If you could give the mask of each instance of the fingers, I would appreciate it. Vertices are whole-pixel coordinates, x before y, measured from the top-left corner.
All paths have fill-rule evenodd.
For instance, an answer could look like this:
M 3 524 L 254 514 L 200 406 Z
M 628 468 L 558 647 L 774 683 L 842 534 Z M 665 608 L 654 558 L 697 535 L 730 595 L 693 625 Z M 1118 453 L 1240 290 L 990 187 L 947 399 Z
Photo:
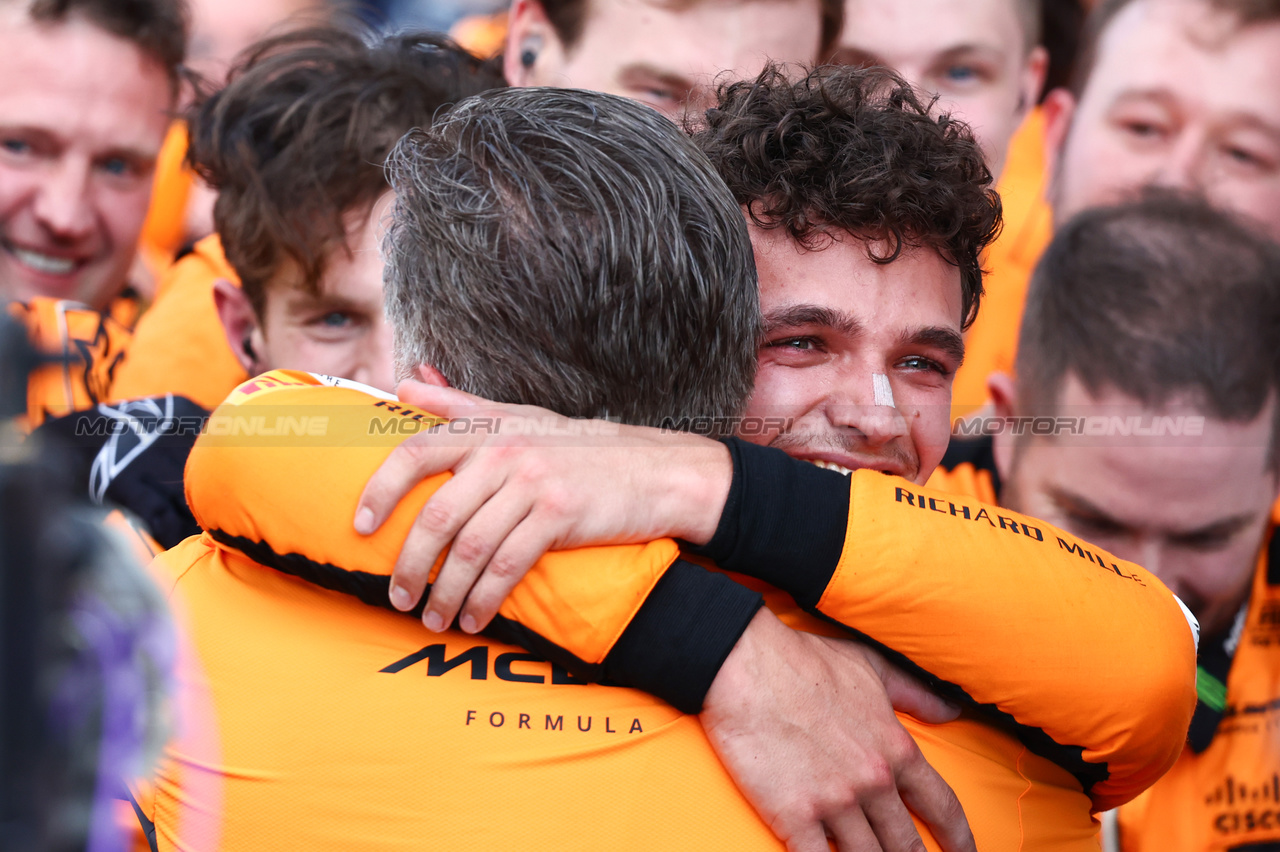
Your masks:
M 419 433 L 395 447 L 367 482 L 358 502 L 354 523 L 356 531 L 363 535 L 371 534 L 378 529 L 408 492 L 426 477 L 452 469 L 472 450 L 470 446 L 458 446 L 452 442 L 436 446 L 429 443 L 431 433 Z
M 494 493 L 501 483 L 496 476 L 490 476 L 481 471 L 474 471 L 472 476 L 453 478 L 443 484 L 427 502 L 414 520 L 397 560 L 390 583 L 390 601 L 399 610 L 408 610 L 414 607 L 425 589 L 432 568 L 448 543 L 453 540 L 461 528 Z M 454 600 L 447 578 L 436 578 L 446 583 L 436 609 L 424 614 L 424 624 L 435 631 L 449 626 L 469 585 L 458 596 L 449 618 L 437 625 L 428 617 L 435 615 L 442 618 L 445 602 Z
M 891 790 L 889 794 L 880 796 L 868 802 L 865 811 L 870 830 L 874 832 L 874 841 L 880 844 L 869 848 L 881 848 L 886 852 L 926 852 L 926 848 L 912 820 L 910 812 L 899 797 L 897 790 Z M 860 847 L 840 843 L 840 850 L 852 850 Z
M 975 841 L 960 801 L 947 783 L 928 763 L 916 747 L 915 756 L 906 769 L 899 773 L 899 790 L 903 802 L 926 825 L 944 852 L 976 852 Z
M 806 820 L 797 829 L 790 833 L 788 827 L 782 824 L 780 820 L 775 820 L 774 824 L 770 826 L 776 835 L 785 840 L 787 852 L 830 852 L 831 846 L 822 823 L 816 820 Z M 864 849 L 874 852 L 880 852 L 880 847 L 876 845 L 874 837 L 863 818 L 862 823 L 863 832 L 862 837 L 865 844 L 869 839 L 870 845 L 848 847 L 848 849 L 860 852 Z M 855 836 L 857 831 L 851 828 L 850 835 Z M 860 811 L 855 817 L 862 819 Z M 842 851 L 847 847 L 839 846 Z
M 451 387 L 429 384 L 413 379 L 408 379 L 398 384 L 396 388 L 397 397 L 402 401 L 425 410 L 440 417 L 451 418 L 474 412 L 478 406 L 488 406 L 493 405 L 488 400 Z
M 869 659 L 880 676 L 894 710 L 910 715 L 926 724 L 941 724 L 952 721 L 960 716 L 960 708 L 937 694 L 913 676 L 907 674 L 897 667 L 889 663 L 873 651 L 867 649 Z
M 472 487 L 475 480 L 458 478 L 459 488 L 444 496 L 449 511 L 471 516 L 458 532 L 430 591 L 423 617 L 424 624 L 430 629 L 441 630 L 451 624 L 481 576 L 492 572 L 491 561 L 500 546 L 528 514 L 530 505 L 495 493 L 500 483 L 491 483 L 491 487 Z M 470 605 L 458 624 L 463 631 L 473 633 L 484 627 L 492 616 L 492 611 L 480 621 L 477 617 L 477 607 Z M 511 578 L 505 574 L 512 568 L 503 562 L 504 576 L 485 585 L 504 590 L 493 605 L 494 611 L 523 574 Z M 430 547 L 442 549 L 450 539 L 434 529 L 424 532 L 424 538 L 431 541 Z M 467 510 L 480 500 L 473 512 Z M 432 502 L 441 495 L 438 491 Z
M 489 561 L 487 568 L 475 583 L 466 599 L 462 615 L 462 628 L 468 631 L 468 618 L 476 631 L 484 629 L 496 614 L 502 603 L 542 555 L 553 547 L 554 541 L 547 526 L 537 521 L 536 513 L 531 513 L 507 536 Z
M 899 852 L 896 848 L 883 845 L 877 838 L 877 834 L 873 829 L 862 809 L 856 808 L 838 816 L 827 820 L 827 831 L 834 840 L 838 852 L 861 852 L 866 849 L 870 852 Z M 908 815 L 908 825 L 910 820 Z

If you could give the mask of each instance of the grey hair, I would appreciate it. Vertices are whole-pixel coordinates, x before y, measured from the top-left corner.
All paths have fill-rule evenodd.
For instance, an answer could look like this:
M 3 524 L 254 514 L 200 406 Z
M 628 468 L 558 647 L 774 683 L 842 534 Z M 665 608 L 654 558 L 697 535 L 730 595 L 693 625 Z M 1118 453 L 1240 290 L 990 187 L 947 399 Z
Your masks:
M 397 368 L 403 378 L 421 363 L 437 368 L 454 387 L 504 402 L 542 405 L 569 416 L 604 417 L 650 426 L 685 417 L 730 418 L 740 413 L 754 382 L 760 319 L 753 254 L 742 210 L 703 154 L 676 126 L 650 109 L 623 98 L 587 91 L 525 88 L 489 92 L 461 102 L 435 128 L 407 133 L 392 152 L 386 166 L 397 197 L 386 241 L 385 298 L 394 333 Z

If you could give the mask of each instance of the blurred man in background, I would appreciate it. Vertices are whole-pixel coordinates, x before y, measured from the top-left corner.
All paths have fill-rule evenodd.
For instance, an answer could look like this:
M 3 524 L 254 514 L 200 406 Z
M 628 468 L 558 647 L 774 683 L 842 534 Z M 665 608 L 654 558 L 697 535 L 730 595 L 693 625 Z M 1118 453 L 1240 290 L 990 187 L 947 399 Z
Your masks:
M 752 77 L 769 61 L 811 64 L 831 55 L 843 18 L 842 0 L 702 0 L 674 5 L 652 0 L 515 0 L 510 11 L 503 70 L 512 86 L 548 86 L 582 88 L 632 97 L 677 120 L 687 112 L 695 118 L 714 101 L 714 82 Z
M 9 311 L 24 321 L 39 349 L 61 357 L 63 364 L 45 366 L 33 376 L 29 389 L 28 421 L 34 425 L 46 416 L 88 406 L 105 397 L 140 304 L 129 277 L 149 199 L 156 160 L 178 96 L 186 41 L 186 10 L 180 0 L 148 0 L 122 5 L 111 0 L 3 0 L 0 4 L 0 188 L 0 292 L 9 303 Z
M 1201 623 L 1197 706 L 1187 746 L 1172 770 L 1138 801 L 1121 809 L 1123 850 L 1271 849 L 1280 843 L 1274 778 L 1280 765 L 1280 631 L 1280 551 L 1270 516 L 1280 485 L 1280 247 L 1200 202 L 1157 196 L 1118 207 L 1089 209 L 1066 224 L 1051 244 L 1034 277 L 1022 329 L 1016 380 L 1001 374 L 991 380 L 998 416 L 994 437 L 956 443 L 932 484 L 944 488 L 976 483 L 1002 505 L 1041 517 L 1154 572 L 1189 606 Z

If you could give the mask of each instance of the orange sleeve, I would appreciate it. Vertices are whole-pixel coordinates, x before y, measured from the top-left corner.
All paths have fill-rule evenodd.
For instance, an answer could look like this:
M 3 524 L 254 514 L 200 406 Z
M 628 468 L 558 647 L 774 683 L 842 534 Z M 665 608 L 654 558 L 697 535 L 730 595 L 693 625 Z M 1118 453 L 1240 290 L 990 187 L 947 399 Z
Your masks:
M 32 430 L 48 418 L 61 416 L 93 406 L 106 399 L 109 387 L 131 341 L 130 332 L 108 316 L 67 301 L 39 297 L 25 303 L 9 303 L 9 314 L 26 326 L 29 338 L 38 352 L 52 360 L 33 371 L 28 382 L 28 409 L 26 426 Z
M 157 300 L 138 322 L 130 350 L 118 369 L 110 389 L 110 397 L 114 401 L 162 395 L 168 393 L 187 397 L 205 409 L 213 409 L 234 387 L 249 378 L 228 345 L 213 300 L 214 282 L 221 278 L 237 283 L 236 275 L 224 258 L 218 238 L 212 235 L 200 241 L 193 251 L 170 268 Z
M 1078 774 L 1099 810 L 1111 808 L 1135 796 L 1166 772 L 1180 753 L 1195 703 L 1195 643 L 1186 617 L 1173 595 L 1152 575 L 1046 523 L 966 497 L 925 488 L 871 471 L 853 473 L 845 547 L 816 608 L 821 614 L 862 633 L 1016 725 L 1029 746 Z
M 311 563 L 334 566 L 358 566 L 359 573 L 374 580 L 375 594 L 386 600 L 386 584 L 408 531 L 425 501 L 449 476 L 440 474 L 417 485 L 374 536 L 361 536 L 353 529 L 354 510 L 365 483 L 394 447 L 407 436 L 403 423 L 416 428 L 441 422 L 422 411 L 344 387 L 324 387 L 310 374 L 276 370 L 242 385 L 213 414 L 189 458 L 186 474 L 187 498 L 199 524 L 221 542 L 242 550 L 261 562 L 255 543 L 266 543 L 276 556 L 303 555 Z M 646 544 L 556 552 L 543 557 L 502 605 L 498 615 L 552 641 L 589 665 L 600 665 L 660 579 L 680 554 L 673 540 L 662 540 Z

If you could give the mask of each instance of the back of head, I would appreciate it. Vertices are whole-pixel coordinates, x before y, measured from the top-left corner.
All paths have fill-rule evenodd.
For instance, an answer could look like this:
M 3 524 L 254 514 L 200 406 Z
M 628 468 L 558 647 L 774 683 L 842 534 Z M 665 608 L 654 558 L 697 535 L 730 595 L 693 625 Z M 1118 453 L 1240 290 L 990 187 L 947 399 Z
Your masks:
M 1150 193 L 1134 202 L 1084 211 L 1058 231 L 1035 271 L 1027 299 L 1017 359 L 1018 400 L 1023 413 L 1052 414 L 1067 375 L 1074 374 L 1094 396 L 1112 388 L 1156 411 L 1171 402 L 1188 400 L 1208 416 L 1227 421 L 1249 422 L 1260 413 L 1280 384 L 1280 248 L 1242 223 L 1196 199 Z
M 395 142 L 411 128 L 430 125 L 439 111 L 465 97 L 503 84 L 497 71 L 443 37 L 423 32 L 381 37 L 351 22 L 292 31 L 260 42 L 237 61 L 226 86 L 192 110 L 190 159 L 201 175 L 220 191 L 213 217 L 227 257 L 261 316 L 267 282 L 286 264 L 297 264 L 305 287 L 316 290 L 323 272 L 326 252 L 345 238 L 344 216 L 370 207 L 388 188 L 382 164 Z
M 878 262 L 893 262 L 904 246 L 930 248 L 960 268 L 963 292 L 962 319 L 966 327 L 976 315 L 982 291 L 980 254 L 1001 229 L 1001 207 L 981 150 L 967 126 L 946 116 L 931 115 L 932 102 L 921 100 L 906 81 L 886 68 L 818 67 L 796 82 L 776 66 L 767 67 L 755 80 L 732 83 L 722 90 L 718 107 L 706 112 L 705 125 L 693 131 L 694 142 L 704 151 L 757 227 L 782 228 L 806 248 L 821 249 L 829 237 L 844 232 L 868 242 L 868 254 Z M 885 240 L 888 252 L 877 254 L 873 243 Z
M 738 414 L 753 385 L 759 317 L 753 257 L 741 210 L 703 157 L 678 128 L 649 108 L 619 97 L 584 91 L 528 88 L 492 92 L 460 104 L 432 130 L 411 132 L 388 160 L 397 201 L 387 242 L 386 299 L 395 334 L 398 371 L 407 376 L 418 364 L 432 365 L 455 387 L 506 402 L 539 404 L 571 416 L 607 416 L 630 423 L 655 425 L 672 416 L 727 418 Z
M 176 93 L 186 55 L 190 13 L 185 0 L 9 0 L 27 4 L 29 17 L 36 22 L 54 23 L 78 16 L 113 35 L 131 43 L 165 70 Z M 104 69 L 103 74 L 109 74 L 111 69 Z
M 1070 86 L 1077 98 L 1083 93 L 1097 59 L 1100 42 L 1112 21 L 1126 8 L 1137 2 L 1188 2 L 1201 4 L 1207 10 L 1227 15 L 1240 27 L 1280 21 L 1280 0 L 1100 0 L 1086 18 Z

